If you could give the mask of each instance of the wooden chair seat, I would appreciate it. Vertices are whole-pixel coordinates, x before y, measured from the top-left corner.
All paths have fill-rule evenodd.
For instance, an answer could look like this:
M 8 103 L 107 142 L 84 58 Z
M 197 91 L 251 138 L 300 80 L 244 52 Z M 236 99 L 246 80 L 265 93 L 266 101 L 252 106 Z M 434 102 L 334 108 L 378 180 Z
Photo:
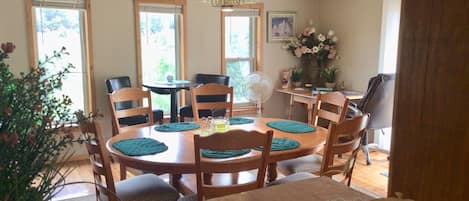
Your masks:
M 150 200 L 155 201 L 165 201 L 176 200 L 180 197 L 178 192 L 173 187 L 169 185 L 159 177 L 153 174 L 145 174 L 141 175 L 115 183 L 116 194 L 120 201 L 146 201 Z M 108 201 L 107 197 L 101 194 L 100 199 L 103 201 Z
M 315 154 L 311 154 L 313 155 L 310 155 L 294 159 L 278 162 L 277 167 L 278 171 L 285 175 L 291 175 L 297 173 L 303 172 L 307 172 L 319 175 L 323 158 L 321 155 Z

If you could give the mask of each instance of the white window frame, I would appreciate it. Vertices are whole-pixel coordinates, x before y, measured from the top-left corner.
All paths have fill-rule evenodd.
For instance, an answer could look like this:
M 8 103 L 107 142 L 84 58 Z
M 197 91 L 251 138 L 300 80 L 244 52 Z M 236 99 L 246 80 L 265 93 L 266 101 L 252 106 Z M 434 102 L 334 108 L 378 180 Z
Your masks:
M 257 3 L 255 4 L 247 4 L 236 7 L 234 11 L 229 12 L 221 11 L 221 45 L 221 74 L 227 74 L 227 66 L 228 62 L 249 61 L 251 65 L 251 72 L 262 71 L 263 67 L 263 54 L 264 16 L 264 3 Z M 251 22 L 251 27 L 250 27 L 252 36 L 251 45 L 251 54 L 249 58 L 226 58 L 225 45 L 225 18 L 230 16 L 250 16 L 252 21 Z M 234 106 L 235 109 L 245 110 L 245 108 L 253 108 L 253 112 L 255 110 L 254 103 L 246 102 L 248 103 L 235 103 Z M 257 12 L 257 17 L 253 17 L 253 12 Z
M 95 85 L 93 67 L 93 59 L 91 29 L 91 15 L 90 0 L 26 0 L 26 6 L 28 21 L 29 44 L 30 48 L 29 47 L 30 66 L 34 68 L 38 66 L 39 59 L 36 34 L 36 17 L 35 8 L 39 7 L 48 8 L 81 10 L 80 15 L 80 25 L 82 52 L 83 74 L 84 92 L 85 102 L 84 109 L 86 113 L 96 111 L 94 85 Z
M 175 29 L 176 33 L 176 75 L 177 79 L 186 80 L 186 56 L 187 54 L 186 41 L 187 33 L 186 35 L 187 25 L 187 4 L 186 0 L 174 0 L 170 1 L 166 0 L 134 0 L 134 9 L 135 31 L 135 39 L 137 58 L 137 86 L 142 88 L 143 82 L 143 77 L 141 44 L 140 21 L 140 13 L 142 7 L 154 7 L 153 12 L 159 13 L 163 13 L 167 12 L 171 13 L 180 12 L 180 15 L 176 15 L 176 22 L 180 22 L 177 24 Z M 185 99 L 183 98 L 185 94 L 184 90 L 179 92 L 178 105 L 185 105 Z M 144 12 L 148 12 L 148 10 Z

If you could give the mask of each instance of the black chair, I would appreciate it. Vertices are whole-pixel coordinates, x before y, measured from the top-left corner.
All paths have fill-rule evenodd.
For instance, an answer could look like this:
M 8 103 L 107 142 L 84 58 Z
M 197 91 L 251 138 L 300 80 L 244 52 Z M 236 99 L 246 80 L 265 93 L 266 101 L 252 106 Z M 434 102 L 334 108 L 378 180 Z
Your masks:
M 224 75 L 212 74 L 196 74 L 195 79 L 195 83 L 200 84 L 206 84 L 211 83 L 222 84 L 228 86 L 229 84 L 229 76 Z M 201 96 L 197 97 L 197 102 L 222 102 L 227 100 L 227 95 L 211 95 L 209 96 Z M 217 109 L 215 110 L 199 110 L 199 118 L 211 116 L 214 117 L 221 116 L 225 116 L 227 110 L 223 109 Z M 180 122 L 184 122 L 184 118 L 188 117 L 193 119 L 193 112 L 192 105 L 187 105 L 180 108 L 179 112 L 180 116 Z
M 124 88 L 131 87 L 130 77 L 126 76 L 121 76 L 119 77 L 114 77 L 105 81 L 108 93 L 111 93 L 119 89 Z M 139 116 L 135 116 L 118 119 L 120 124 L 129 125 L 134 125 L 143 123 L 148 121 L 146 115 L 137 115 Z M 132 101 L 123 101 L 125 102 L 120 102 L 115 104 L 116 109 L 119 110 L 126 109 L 134 107 Z M 158 109 L 154 110 L 153 111 L 153 116 L 154 122 L 159 122 L 161 125 L 163 122 L 163 111 Z M 117 133 L 116 129 L 113 133 Z M 115 128 L 113 125 L 113 129 Z
M 379 130 L 391 127 L 392 125 L 393 108 L 394 94 L 395 78 L 395 74 L 379 74 L 376 76 L 371 78 L 368 84 L 368 88 L 364 96 L 358 104 L 354 107 L 349 107 L 353 112 L 351 116 L 355 115 L 359 115 L 361 113 L 369 113 L 370 117 L 364 137 L 362 139 L 362 148 L 366 156 L 366 161 L 367 165 L 371 164 L 368 147 L 368 135 L 369 131 L 375 130 Z

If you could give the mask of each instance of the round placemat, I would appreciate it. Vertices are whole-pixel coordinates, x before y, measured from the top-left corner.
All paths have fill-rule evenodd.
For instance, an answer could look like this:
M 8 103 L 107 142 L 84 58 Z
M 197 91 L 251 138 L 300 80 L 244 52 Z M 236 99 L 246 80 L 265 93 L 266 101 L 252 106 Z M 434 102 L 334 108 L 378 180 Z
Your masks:
M 272 128 L 286 132 L 291 133 L 303 133 L 314 132 L 316 129 L 312 126 L 308 124 L 300 122 L 294 121 L 271 121 L 273 122 L 268 122 L 266 125 Z
M 149 138 L 135 138 L 131 139 L 127 139 L 119 141 L 116 142 L 112 144 L 113 147 L 122 153 L 128 156 L 136 156 L 149 155 L 163 152 L 167 150 L 168 148 L 165 144 L 156 140 Z
M 286 138 L 273 138 L 272 140 L 271 151 L 279 151 L 293 149 L 297 148 L 300 144 L 298 141 Z M 255 149 L 260 151 L 263 150 L 263 146 L 258 146 L 260 147 L 256 147 Z
M 230 126 L 231 125 L 237 125 L 246 124 L 253 123 L 254 121 L 253 119 L 241 117 L 233 117 L 229 119 Z
M 172 123 L 155 126 L 155 130 L 161 132 L 177 132 L 191 130 L 200 128 L 199 124 L 192 122 L 181 122 L 177 123 Z

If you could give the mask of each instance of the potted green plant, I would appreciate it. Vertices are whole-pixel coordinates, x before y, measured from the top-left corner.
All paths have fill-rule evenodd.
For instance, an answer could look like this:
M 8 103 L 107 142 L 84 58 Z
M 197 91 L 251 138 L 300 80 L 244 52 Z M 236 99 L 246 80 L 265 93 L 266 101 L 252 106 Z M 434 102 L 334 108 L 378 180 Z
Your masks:
M 71 155 L 68 148 L 75 140 L 70 130 L 71 113 L 69 107 L 72 101 L 66 96 L 57 96 L 56 91 L 62 87 L 62 82 L 72 65 L 61 67 L 62 71 L 55 73 L 50 73 L 44 67 L 48 65 L 57 65 L 53 64 L 66 54 L 64 47 L 61 51 L 57 51 L 50 57 L 46 57 L 44 61 L 40 62 L 37 68 L 32 68 L 29 73 L 22 73 L 18 76 L 12 73 L 6 61 L 16 47 L 11 43 L 1 44 L 0 57 L 0 112 L 0 154 L 0 200 L 28 201 L 33 200 L 50 200 L 64 182 L 65 177 L 70 171 L 62 169 L 61 162 L 68 159 Z
M 301 86 L 302 70 L 301 68 L 293 68 L 292 70 L 291 77 L 292 85 L 293 83 L 294 87 L 299 87 Z
M 335 88 L 336 86 L 336 77 L 338 70 L 337 68 L 333 67 L 327 67 L 323 69 L 321 73 L 321 77 L 325 79 L 325 86 L 328 88 Z

